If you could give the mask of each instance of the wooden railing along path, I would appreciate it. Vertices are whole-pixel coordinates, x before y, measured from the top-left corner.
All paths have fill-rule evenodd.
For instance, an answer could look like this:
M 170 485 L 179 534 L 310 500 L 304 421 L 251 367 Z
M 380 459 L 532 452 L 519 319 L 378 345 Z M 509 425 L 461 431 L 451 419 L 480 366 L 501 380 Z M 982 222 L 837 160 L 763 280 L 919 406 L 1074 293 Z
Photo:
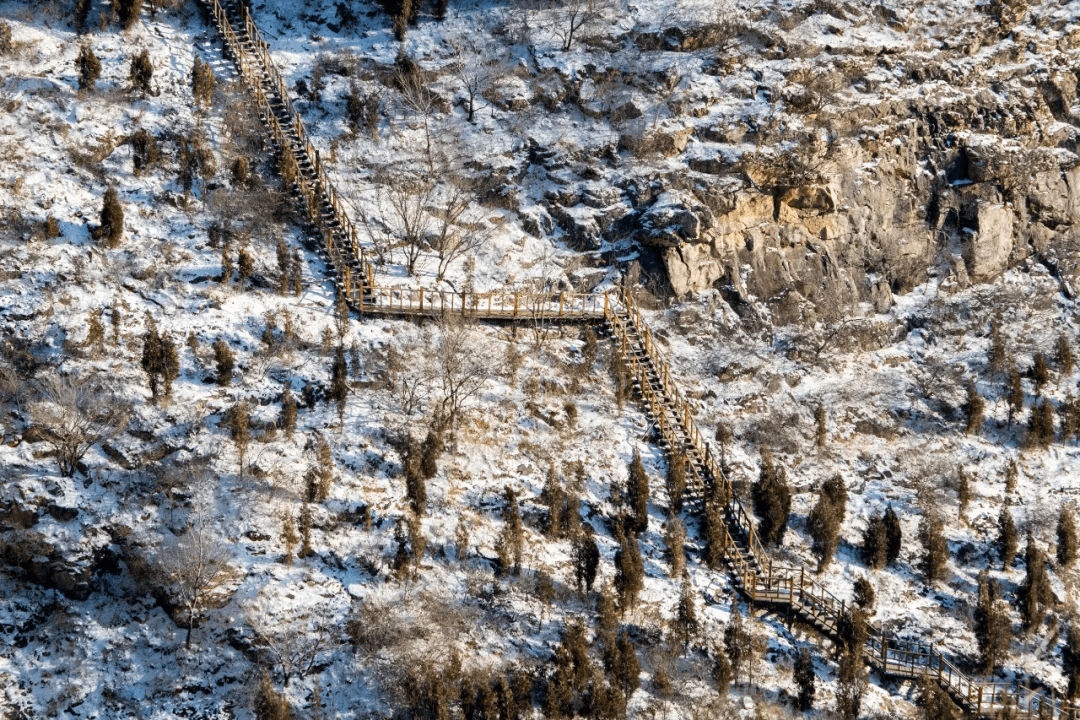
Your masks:
M 260 115 L 279 151 L 290 155 L 295 162 L 296 172 L 294 192 L 320 237 L 320 249 L 333 271 L 337 287 L 344 289 L 355 288 L 354 297 L 363 298 L 364 288 L 373 284 L 373 269 L 360 245 L 356 227 L 345 211 L 341 198 L 331 182 L 318 152 L 309 139 L 301 117 L 290 99 L 285 82 L 278 71 L 246 5 L 238 0 L 201 0 L 209 10 L 221 34 L 225 48 L 255 99 Z
M 630 370 L 642 400 L 672 461 L 685 454 L 691 497 L 698 509 L 704 509 L 701 495 L 708 491 L 726 500 L 722 548 L 738 589 L 754 604 L 778 606 L 836 640 L 842 616 L 850 616 L 851 607 L 820 585 L 804 567 L 784 567 L 774 564 L 758 540 L 751 516 L 735 496 L 730 481 L 714 458 L 694 420 L 691 405 L 672 380 L 669 365 L 653 342 L 653 334 L 628 294 L 621 293 L 617 302 L 608 300 L 606 320 L 614 341 Z M 1080 720 L 1080 704 L 1013 684 L 985 683 L 969 677 L 932 645 L 922 644 L 896 638 L 877 624 L 867 623 L 867 640 L 862 650 L 865 661 L 884 676 L 926 680 L 937 683 L 967 712 L 976 717 L 996 717 L 1009 710 L 1019 717 L 1053 720 Z
M 751 514 L 736 497 L 731 484 L 694 419 L 693 406 L 672 379 L 670 365 L 656 345 L 653 334 L 629 294 L 610 295 L 527 292 L 457 293 L 419 289 L 378 287 L 357 235 L 288 95 L 287 88 L 245 6 L 235 0 L 202 0 L 211 11 L 229 52 L 255 97 L 264 121 L 280 151 L 292 153 L 299 171 L 295 188 L 321 238 L 323 252 L 332 267 L 335 285 L 357 312 L 397 316 L 438 316 L 452 313 L 478 319 L 520 322 L 575 320 L 605 324 L 625 362 L 647 412 L 671 461 L 686 458 L 689 508 L 702 512 L 709 497 L 724 499 L 722 551 L 737 588 L 753 603 L 780 607 L 837 640 L 841 619 L 851 609 L 816 581 L 801 567 L 775 566 L 758 539 Z M 934 681 L 974 717 L 995 717 L 1008 710 L 1020 717 L 1054 720 L 1080 720 L 1080 705 L 1014 684 L 984 683 L 970 678 L 931 645 L 901 640 L 870 623 L 863 655 L 868 664 L 886 676 Z

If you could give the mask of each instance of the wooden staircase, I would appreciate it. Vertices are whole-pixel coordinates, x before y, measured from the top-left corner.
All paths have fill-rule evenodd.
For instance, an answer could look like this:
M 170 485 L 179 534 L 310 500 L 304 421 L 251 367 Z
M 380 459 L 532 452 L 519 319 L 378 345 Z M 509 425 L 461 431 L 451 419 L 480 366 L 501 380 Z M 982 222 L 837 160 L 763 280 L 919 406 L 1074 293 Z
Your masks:
M 773 606 L 838 641 L 841 619 L 852 609 L 816 582 L 805 568 L 775 566 L 757 539 L 752 518 L 732 492 L 732 487 L 693 420 L 690 404 L 671 379 L 670 366 L 653 343 L 653 335 L 628 293 L 622 293 L 618 302 L 606 303 L 605 323 L 617 348 L 630 371 L 637 391 L 670 461 L 685 453 L 688 473 L 687 505 L 692 511 L 704 511 L 707 493 L 719 491 L 718 496 L 725 498 L 723 551 L 725 564 L 733 577 L 735 586 L 752 604 Z M 939 684 L 971 717 L 996 718 L 1009 711 L 1016 717 L 1056 720 L 1080 720 L 1080 705 L 1018 685 L 985 683 L 972 679 L 931 646 L 898 639 L 874 624 L 867 624 L 867 641 L 862 650 L 864 660 L 884 677 L 927 680 Z
M 303 207 L 315 233 L 320 238 L 319 251 L 332 270 L 336 287 L 355 308 L 363 304 L 374 281 L 373 269 L 360 245 L 355 225 L 345 211 L 339 195 L 330 180 L 319 154 L 308 137 L 301 118 L 290 99 L 285 82 L 276 67 L 245 4 L 239 0 L 203 0 L 221 33 L 227 56 L 233 61 L 256 101 L 261 119 L 266 126 L 279 153 L 289 154 L 295 163 L 296 175 L 292 190 L 296 201 Z

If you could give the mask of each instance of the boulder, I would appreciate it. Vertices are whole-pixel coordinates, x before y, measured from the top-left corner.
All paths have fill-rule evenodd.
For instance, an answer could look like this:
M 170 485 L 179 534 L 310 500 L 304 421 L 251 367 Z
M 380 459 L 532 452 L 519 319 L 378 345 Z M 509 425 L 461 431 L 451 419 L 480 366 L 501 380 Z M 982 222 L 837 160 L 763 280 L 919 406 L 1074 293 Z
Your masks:
M 1000 204 L 991 204 L 984 201 L 978 201 L 976 209 L 976 227 L 964 229 L 962 234 L 963 248 L 963 256 L 970 278 L 977 283 L 991 280 L 1006 269 L 1013 248 L 1014 216 L 1012 209 Z
M 707 245 L 689 243 L 665 249 L 663 257 L 670 283 L 675 293 L 680 296 L 690 292 L 709 287 L 719 280 L 724 275 L 724 268 L 712 255 Z

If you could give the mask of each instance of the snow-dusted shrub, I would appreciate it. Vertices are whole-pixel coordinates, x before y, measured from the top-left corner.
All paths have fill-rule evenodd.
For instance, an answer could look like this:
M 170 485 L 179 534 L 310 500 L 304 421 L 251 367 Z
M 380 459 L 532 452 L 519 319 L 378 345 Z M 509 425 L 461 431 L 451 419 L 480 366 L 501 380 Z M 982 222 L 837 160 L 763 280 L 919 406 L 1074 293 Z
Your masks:
M 131 59 L 129 71 L 129 77 L 133 87 L 147 95 L 151 93 L 151 83 L 153 75 L 153 65 L 148 52 L 144 47 L 141 53 Z
M 214 361 L 216 365 L 216 381 L 219 386 L 226 386 L 231 385 L 235 360 L 232 352 L 228 344 L 220 338 L 213 343 Z
M 145 129 L 140 129 L 133 134 L 131 139 L 132 153 L 133 173 L 137 177 L 154 166 L 160 158 L 160 154 L 156 139 L 150 131 Z
M 124 30 L 130 30 L 138 22 L 142 8 L 142 0 L 118 0 L 118 11 L 119 19 Z
M 79 74 L 79 89 L 92 91 L 95 87 L 96 81 L 101 77 L 102 67 L 100 61 L 95 54 L 89 45 L 84 43 L 80 48 L 79 54 L 76 60 L 76 64 Z
M 110 186 L 105 193 L 100 218 L 100 225 L 92 231 L 96 239 L 110 249 L 114 249 L 118 247 L 123 234 L 124 226 L 124 215 L 123 208 L 118 199 L 118 195 L 115 189 Z
M 11 28 L 8 22 L 4 20 L 0 20 L 0 55 L 6 55 L 12 53 L 14 49 L 14 45 Z
M 203 62 L 200 57 L 195 57 L 191 78 L 193 97 L 196 108 L 210 107 L 216 83 L 215 77 L 208 63 Z

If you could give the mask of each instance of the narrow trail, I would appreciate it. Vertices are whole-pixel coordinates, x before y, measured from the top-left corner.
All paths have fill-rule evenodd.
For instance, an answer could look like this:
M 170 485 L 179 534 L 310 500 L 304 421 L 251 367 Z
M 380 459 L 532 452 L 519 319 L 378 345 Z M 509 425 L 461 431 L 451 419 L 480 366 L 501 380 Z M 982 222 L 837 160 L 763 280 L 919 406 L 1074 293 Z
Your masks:
M 507 291 L 484 293 L 456 293 L 434 290 L 377 287 L 372 264 L 366 260 L 355 231 L 290 98 L 286 86 L 244 4 L 238 0 L 202 0 L 220 31 L 227 59 L 232 60 L 255 97 L 263 121 L 280 153 L 287 153 L 295 162 L 294 194 L 320 238 L 320 251 L 332 270 L 334 284 L 357 313 L 393 317 L 438 317 L 448 314 L 528 326 L 540 323 L 590 323 L 605 327 L 630 372 L 635 387 L 670 462 L 685 458 L 688 483 L 685 511 L 700 518 L 710 502 L 720 502 L 724 524 L 721 553 L 737 588 L 753 605 L 767 607 L 796 618 L 836 641 L 843 618 L 850 619 L 851 608 L 815 581 L 805 567 L 784 567 L 774 564 L 756 536 L 753 518 L 733 494 L 732 486 L 693 419 L 692 407 L 671 377 L 670 366 L 654 343 L 652 332 L 628 294 L 578 294 Z M 1080 720 L 1080 704 L 1013 684 L 988 683 L 969 677 L 931 645 L 901 640 L 868 622 L 866 643 L 862 649 L 864 661 L 883 677 L 926 680 L 940 685 L 969 716 L 992 719 L 1008 712 L 1014 717 L 1054 720 Z

